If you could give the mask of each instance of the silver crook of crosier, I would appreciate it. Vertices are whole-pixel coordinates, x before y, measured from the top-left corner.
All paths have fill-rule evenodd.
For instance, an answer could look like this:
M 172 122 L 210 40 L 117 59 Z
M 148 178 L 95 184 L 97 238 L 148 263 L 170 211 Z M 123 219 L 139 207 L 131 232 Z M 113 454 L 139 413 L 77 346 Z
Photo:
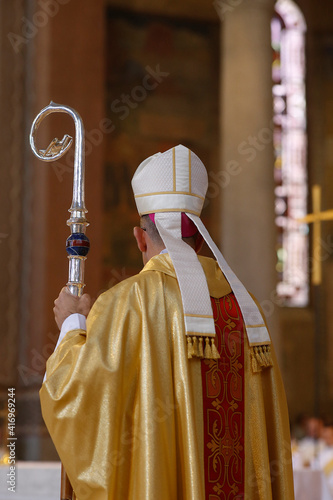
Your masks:
M 67 285 L 71 293 L 78 296 L 82 295 L 84 285 L 84 264 L 90 247 L 89 240 L 85 234 L 86 228 L 89 224 L 86 218 L 84 183 L 85 170 L 84 155 L 84 129 L 82 120 L 79 114 L 72 108 L 68 106 L 57 104 L 51 101 L 50 104 L 41 110 L 32 123 L 30 134 L 30 145 L 33 152 L 40 160 L 49 162 L 57 160 L 65 154 L 70 148 L 73 141 L 72 137 L 66 134 L 62 140 L 53 139 L 50 144 L 46 149 L 38 149 L 35 144 L 35 139 L 36 133 L 42 121 L 50 114 L 56 112 L 69 114 L 73 118 L 75 126 L 75 143 L 74 166 L 73 193 L 72 203 L 69 211 L 71 214 L 70 218 L 67 222 L 71 230 L 71 234 L 66 241 L 66 250 L 68 254 L 69 262 L 69 277 Z

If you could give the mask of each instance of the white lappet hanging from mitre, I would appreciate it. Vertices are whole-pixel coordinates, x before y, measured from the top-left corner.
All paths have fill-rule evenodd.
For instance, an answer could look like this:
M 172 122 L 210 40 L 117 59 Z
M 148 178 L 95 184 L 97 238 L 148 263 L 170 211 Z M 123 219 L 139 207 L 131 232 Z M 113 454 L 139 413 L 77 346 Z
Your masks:
M 132 179 L 132 186 L 139 215 L 154 214 L 155 224 L 173 263 L 181 293 L 189 357 L 219 358 L 219 354 L 214 343 L 215 329 L 211 302 L 206 277 L 196 253 L 189 245 L 182 240 L 181 221 L 183 212 L 194 223 L 213 253 L 221 270 L 228 281 L 241 309 L 250 345 L 252 349 L 252 364 L 255 371 L 272 364 L 270 353 L 270 338 L 263 319 L 258 307 L 248 292 L 232 271 L 206 229 L 200 218 L 208 185 L 208 177 L 205 167 L 196 154 L 186 147 L 179 145 L 163 153 L 158 153 L 148 158 L 139 165 Z

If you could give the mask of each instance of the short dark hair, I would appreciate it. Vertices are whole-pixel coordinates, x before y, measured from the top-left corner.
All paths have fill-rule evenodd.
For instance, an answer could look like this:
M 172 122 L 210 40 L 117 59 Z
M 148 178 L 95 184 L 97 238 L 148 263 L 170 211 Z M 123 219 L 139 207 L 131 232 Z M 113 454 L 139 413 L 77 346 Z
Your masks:
M 152 241 L 156 244 L 160 244 L 162 245 L 164 244 L 162 239 L 155 224 L 154 223 L 150 218 L 148 214 L 141 216 L 141 220 L 143 223 L 143 225 Z

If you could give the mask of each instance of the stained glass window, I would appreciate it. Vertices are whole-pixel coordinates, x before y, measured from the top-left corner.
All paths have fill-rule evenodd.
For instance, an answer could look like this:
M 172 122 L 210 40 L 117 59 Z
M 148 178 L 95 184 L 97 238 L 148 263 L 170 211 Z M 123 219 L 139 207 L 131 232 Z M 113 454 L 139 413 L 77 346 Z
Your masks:
M 300 10 L 292 0 L 278 0 L 275 6 L 275 13 L 271 25 L 271 31 L 273 54 L 272 76 L 273 81 L 274 129 L 274 141 L 275 163 L 274 169 L 275 185 L 275 206 L 277 233 L 277 254 L 276 269 L 278 276 L 277 293 L 285 306 L 302 307 L 308 305 L 309 295 L 308 268 L 308 227 L 305 223 L 301 225 L 295 220 L 307 214 L 307 145 L 305 79 L 305 40 L 306 26 L 304 18 Z

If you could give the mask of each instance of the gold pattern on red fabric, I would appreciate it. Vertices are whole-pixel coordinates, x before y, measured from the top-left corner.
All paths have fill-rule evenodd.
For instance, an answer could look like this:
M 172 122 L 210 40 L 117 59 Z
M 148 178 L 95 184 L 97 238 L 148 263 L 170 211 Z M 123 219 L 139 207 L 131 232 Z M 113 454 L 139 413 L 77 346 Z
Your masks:
M 202 372 L 204 419 L 204 436 L 205 484 L 206 500 L 238 500 L 244 498 L 244 481 L 245 465 L 244 442 L 244 325 L 242 316 L 234 294 L 231 293 L 220 299 L 211 298 L 215 323 L 216 335 L 215 343 L 221 356 L 220 360 L 202 360 Z

